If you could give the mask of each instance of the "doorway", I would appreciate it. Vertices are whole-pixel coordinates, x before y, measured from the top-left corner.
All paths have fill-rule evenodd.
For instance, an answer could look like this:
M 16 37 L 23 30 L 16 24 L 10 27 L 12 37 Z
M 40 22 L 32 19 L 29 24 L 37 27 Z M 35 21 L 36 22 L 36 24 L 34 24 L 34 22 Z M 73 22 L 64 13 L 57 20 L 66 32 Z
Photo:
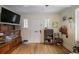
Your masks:
M 43 21 L 44 20 L 38 20 L 40 19 L 36 20 L 38 19 L 34 19 L 30 21 L 31 26 L 30 27 L 31 36 L 31 40 L 29 40 L 33 43 L 41 43 L 42 41 L 42 35 L 43 23 L 42 25 Z

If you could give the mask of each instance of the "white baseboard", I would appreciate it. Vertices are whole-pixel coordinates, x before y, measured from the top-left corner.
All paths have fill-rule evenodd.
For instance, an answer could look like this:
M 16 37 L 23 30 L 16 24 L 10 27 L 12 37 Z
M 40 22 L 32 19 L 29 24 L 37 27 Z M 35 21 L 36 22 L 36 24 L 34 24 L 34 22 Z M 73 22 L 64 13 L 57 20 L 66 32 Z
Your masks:
M 42 42 L 38 42 L 28 41 L 30 42 L 25 42 L 22 44 L 27 44 L 38 43 L 44 43 Z

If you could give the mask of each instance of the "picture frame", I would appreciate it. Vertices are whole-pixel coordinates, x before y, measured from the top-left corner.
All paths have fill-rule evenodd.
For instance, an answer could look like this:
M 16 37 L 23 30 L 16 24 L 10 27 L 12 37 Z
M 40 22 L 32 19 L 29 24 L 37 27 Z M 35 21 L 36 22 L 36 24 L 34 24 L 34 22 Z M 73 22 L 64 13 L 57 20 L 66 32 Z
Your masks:
M 59 22 L 56 21 L 52 22 L 52 24 L 53 28 L 57 28 L 58 27 L 58 23 Z

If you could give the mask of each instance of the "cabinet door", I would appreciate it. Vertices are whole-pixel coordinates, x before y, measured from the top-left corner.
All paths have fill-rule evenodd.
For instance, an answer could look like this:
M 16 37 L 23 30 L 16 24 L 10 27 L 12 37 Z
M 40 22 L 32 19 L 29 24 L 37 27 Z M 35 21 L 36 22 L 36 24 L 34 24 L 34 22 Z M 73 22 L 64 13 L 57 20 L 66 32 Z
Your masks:
M 16 44 L 19 45 L 22 41 L 21 42 L 21 37 L 17 37 L 19 38 L 16 38 L 17 42 Z
M 18 41 L 18 43 L 19 45 L 22 41 L 20 37 L 19 37 L 17 41 Z
M 15 47 L 16 47 L 17 43 L 17 40 L 15 38 L 12 43 L 12 46 Z
M 0 53 L 3 54 L 8 52 L 9 50 L 9 45 L 8 44 L 4 45 L 4 46 L 0 48 Z
M 6 25 L 1 25 L 1 32 L 8 32 L 8 26 Z
M 13 41 L 9 43 L 9 48 L 12 49 L 14 45 L 13 46 Z

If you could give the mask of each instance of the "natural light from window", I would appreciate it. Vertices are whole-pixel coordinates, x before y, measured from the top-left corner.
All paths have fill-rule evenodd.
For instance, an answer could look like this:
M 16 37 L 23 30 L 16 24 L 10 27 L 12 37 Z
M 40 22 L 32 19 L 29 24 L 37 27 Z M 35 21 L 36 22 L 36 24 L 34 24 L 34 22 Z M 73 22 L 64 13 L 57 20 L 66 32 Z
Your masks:
M 44 27 L 46 28 L 50 27 L 49 26 L 50 19 L 45 19 L 44 22 Z
M 28 28 L 28 19 L 24 19 L 24 26 L 22 27 L 27 28 Z

